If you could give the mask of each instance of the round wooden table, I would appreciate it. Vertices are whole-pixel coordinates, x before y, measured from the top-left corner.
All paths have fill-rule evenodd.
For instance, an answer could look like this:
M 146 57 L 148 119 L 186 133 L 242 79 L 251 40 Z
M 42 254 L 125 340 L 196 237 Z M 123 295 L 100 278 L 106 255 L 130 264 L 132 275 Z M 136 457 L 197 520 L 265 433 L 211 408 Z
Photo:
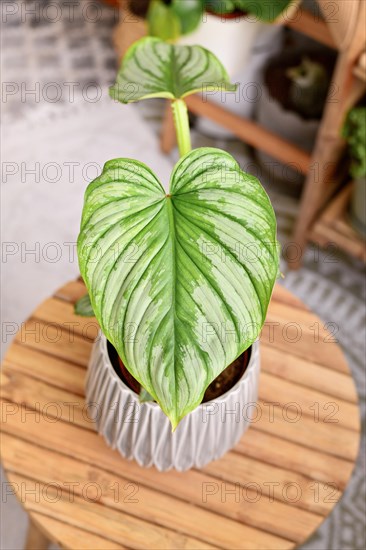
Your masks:
M 46 548 L 49 540 L 69 549 L 112 549 L 123 548 L 178 549 L 223 548 L 258 549 L 291 549 L 304 542 L 327 516 L 340 498 L 351 475 L 358 450 L 360 425 L 356 391 L 342 352 L 335 342 L 334 326 L 327 327 L 296 298 L 281 286 L 276 287 L 261 338 L 262 368 L 259 399 L 252 426 L 234 450 L 200 470 L 159 473 L 154 468 L 144 469 L 108 448 L 102 437 L 97 434 L 84 401 L 84 381 L 92 343 L 98 327 L 95 320 L 73 316 L 73 303 L 86 292 L 83 283 L 76 281 L 67 284 L 36 309 L 30 319 L 22 326 L 5 358 L 2 373 L 2 460 L 9 482 L 3 490 L 3 503 L 9 493 L 15 493 L 32 519 L 26 548 Z

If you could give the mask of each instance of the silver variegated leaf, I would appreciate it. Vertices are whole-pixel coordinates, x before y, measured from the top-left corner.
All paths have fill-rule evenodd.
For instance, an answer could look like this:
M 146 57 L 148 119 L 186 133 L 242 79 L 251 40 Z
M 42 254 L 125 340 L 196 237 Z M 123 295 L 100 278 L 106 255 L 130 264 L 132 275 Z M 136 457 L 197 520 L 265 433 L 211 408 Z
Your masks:
M 170 44 L 153 37 L 145 37 L 133 44 L 124 56 L 121 67 L 118 73 L 115 85 L 111 87 L 110 92 L 111 97 L 123 103 L 135 102 L 144 99 L 156 97 L 172 99 L 178 99 L 203 90 L 221 90 L 232 91 L 236 90 L 236 85 L 231 84 L 227 72 L 216 56 L 209 51 L 199 46 L 183 46 Z
M 170 192 L 167 196 L 157 178 L 147 166 L 134 160 L 118 159 L 108 162 L 101 175 L 87 187 L 78 246 L 80 269 L 87 286 L 95 314 L 106 336 L 116 348 L 128 370 L 161 406 L 175 428 L 181 419 L 199 404 L 207 387 L 235 358 L 252 344 L 262 327 L 278 270 L 278 257 L 275 216 L 268 197 L 257 179 L 243 172 L 231 155 L 217 149 L 203 148 L 190 152 L 178 162 L 171 176 Z

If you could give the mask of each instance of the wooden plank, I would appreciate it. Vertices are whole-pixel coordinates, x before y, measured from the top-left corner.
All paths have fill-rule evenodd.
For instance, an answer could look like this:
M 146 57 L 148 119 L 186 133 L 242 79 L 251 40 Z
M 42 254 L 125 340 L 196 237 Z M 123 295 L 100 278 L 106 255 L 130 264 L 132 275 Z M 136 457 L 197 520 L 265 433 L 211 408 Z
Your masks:
M 326 516 L 341 497 L 338 484 L 334 481 L 333 487 L 326 486 L 322 483 L 315 482 L 307 477 L 248 457 L 238 453 L 228 453 L 222 459 L 210 463 L 204 467 L 203 471 L 224 481 L 245 485 L 251 483 L 253 487 L 257 487 L 260 492 L 268 498 L 279 500 L 287 503 L 291 502 L 298 507 Z
M 339 49 L 344 49 L 348 47 L 354 33 L 359 15 L 359 6 L 363 0 L 347 0 L 347 2 L 340 0 L 330 3 L 326 0 L 318 0 L 319 5 L 323 14 L 326 24 L 333 37 L 336 44 Z
M 84 296 L 87 292 L 85 285 L 82 280 L 77 280 L 69 282 L 55 292 L 54 297 L 68 301 L 72 302 L 73 304 L 79 299 Z
M 75 334 L 71 326 L 63 325 L 62 320 L 57 324 L 45 323 L 36 319 L 29 319 L 22 325 L 20 330 L 15 337 L 15 341 L 19 344 L 27 346 L 57 358 L 59 358 L 81 366 L 87 366 L 91 351 L 91 342 L 84 339 Z
M 350 197 L 353 190 L 353 185 L 351 181 L 349 184 L 343 187 L 340 191 L 333 199 L 325 209 L 321 216 L 321 220 L 327 224 L 333 224 L 335 220 L 339 219 L 343 215 L 345 210 L 345 206 L 349 204 Z
M 31 316 L 35 319 L 42 321 L 46 324 L 56 324 L 67 330 L 72 334 L 75 334 L 85 339 L 93 342 L 98 335 L 100 328 L 98 323 L 95 317 L 84 317 L 75 314 L 73 304 L 57 298 L 49 298 L 37 307 Z
M 276 283 L 273 290 L 272 300 L 275 301 L 286 304 L 295 308 L 303 310 L 309 311 L 308 307 L 296 296 L 292 293 L 287 290 L 282 284 Z
M 37 512 L 32 512 L 31 515 L 33 521 L 37 522 L 46 533 L 52 537 L 52 541 L 65 548 L 72 550 L 125 550 L 125 548 L 122 544 L 118 544 L 103 537 L 98 536 L 83 529 L 78 528 L 71 524 L 67 523 Z
M 257 428 L 268 433 L 276 433 L 277 436 L 312 449 L 321 451 L 325 454 L 329 454 L 352 462 L 356 459 L 358 452 L 359 439 L 354 431 L 347 429 L 336 423 L 332 424 L 321 422 L 314 422 L 314 419 L 301 413 L 300 409 L 296 412 L 290 407 L 286 407 L 276 406 L 260 400 L 256 411 L 260 419 L 254 422 Z
M 25 550 L 47 550 L 49 545 L 50 540 L 46 536 L 31 519 L 29 522 L 26 542 L 25 546 Z
M 348 253 L 366 262 L 366 241 L 351 227 L 347 217 L 347 211 L 353 187 L 353 182 L 349 182 L 346 186 L 341 189 L 339 193 L 332 199 L 312 228 L 311 238 L 323 246 L 329 243 L 334 244 Z
M 261 349 L 261 354 L 262 370 L 284 379 L 309 388 L 313 388 L 318 390 L 329 396 L 353 403 L 358 404 L 357 394 L 352 377 L 348 374 L 325 367 L 317 363 L 311 362 L 306 359 L 298 357 L 289 353 L 285 354 L 270 344 L 262 342 Z
M 134 467 L 134 461 L 125 463 L 118 453 L 108 448 L 102 438 L 96 432 L 83 429 L 75 424 L 68 424 L 60 421 L 57 425 L 57 430 L 42 430 L 35 415 L 29 415 L 25 424 L 24 419 L 23 407 L 4 402 L 2 406 L 3 429 L 6 433 L 15 434 L 19 437 L 31 442 L 37 440 L 38 444 L 51 449 L 57 447 L 60 453 L 65 454 L 112 471 L 120 472 L 122 464 L 125 464 L 124 471 Z M 303 474 L 315 481 L 334 482 L 343 488 L 353 467 L 353 463 L 328 455 L 276 437 L 275 431 L 269 434 L 259 431 L 254 424 L 246 434 L 238 446 L 238 450 L 248 456 L 281 468 L 287 471 Z M 174 474 L 184 483 L 186 478 L 189 486 L 190 471 L 183 474 L 172 472 L 159 473 L 159 483 L 166 485 Z M 148 476 L 148 472 L 152 472 L 153 480 L 156 472 L 154 468 L 146 469 L 137 467 L 138 476 Z M 271 446 L 263 447 L 268 441 Z M 46 421 L 40 417 L 41 423 Z M 172 490 L 177 491 L 174 484 Z
M 1 394 L 2 398 L 15 404 L 22 404 L 27 409 L 24 413 L 23 421 L 28 422 L 29 418 L 34 417 L 39 424 L 43 418 L 47 422 L 49 429 L 60 421 L 72 422 L 86 429 L 93 430 L 94 424 L 91 418 L 94 411 L 86 406 L 84 398 L 79 395 L 71 393 L 30 377 L 24 376 L 13 369 L 3 369 L 0 374 L 1 378 Z
M 249 527 L 245 524 L 214 513 L 196 505 L 193 515 L 191 504 L 158 491 L 157 487 L 151 489 L 140 483 L 139 477 L 135 478 L 132 489 L 128 479 L 120 474 L 127 472 L 129 467 L 121 467 L 119 474 L 111 473 L 96 467 L 83 464 L 79 461 L 65 456 L 60 457 L 58 453 L 4 434 L 2 458 L 8 470 L 22 476 L 28 476 L 31 470 L 33 478 L 42 484 L 53 484 L 60 488 L 71 487 L 70 500 L 75 496 L 85 499 L 90 498 L 111 510 L 118 510 L 134 517 L 169 529 L 173 526 L 182 535 L 192 534 L 200 540 L 219 547 L 240 548 L 290 548 L 289 542 L 260 530 Z M 311 524 L 317 526 L 322 519 L 316 516 Z M 202 500 L 202 490 L 200 486 L 199 496 Z M 211 529 L 215 524 L 215 532 Z M 242 543 L 242 538 L 248 541 Z M 87 488 L 92 485 L 90 492 Z
M 290 163 L 294 163 L 302 173 L 307 174 L 310 167 L 310 155 L 291 143 L 279 137 L 278 135 L 263 128 L 256 123 L 232 113 L 226 110 L 218 104 L 205 100 L 204 102 L 200 95 L 193 95 L 186 98 L 186 102 L 189 109 L 193 113 L 210 119 L 231 131 L 235 135 L 247 143 L 265 152 L 286 164 Z
M 84 395 L 84 389 L 86 372 L 84 367 L 76 366 L 64 360 L 43 353 L 30 347 L 22 346 L 15 342 L 9 349 L 3 364 L 3 369 L 10 369 L 10 375 L 13 370 L 25 375 L 29 375 L 42 381 L 79 395 Z
M 260 399 L 266 403 L 278 403 L 280 407 L 295 411 L 299 410 L 302 414 L 311 418 L 313 422 L 320 422 L 340 425 L 351 430 L 360 431 L 360 425 L 359 408 L 357 404 L 352 403 L 331 397 L 316 390 L 314 388 L 310 389 L 266 372 L 262 372 L 260 382 Z
M 272 300 L 269 306 L 265 324 L 262 330 L 260 338 L 266 344 L 290 354 L 341 372 L 348 374 L 349 370 L 341 348 L 336 343 L 337 333 L 339 329 L 335 324 L 328 324 L 329 329 L 334 331 L 333 336 L 325 327 L 327 326 L 320 319 L 310 312 L 297 310 L 286 305 Z
M 310 238 L 316 243 L 319 235 L 323 242 L 335 244 L 342 249 L 351 255 L 365 262 L 366 262 L 366 247 L 364 241 L 359 238 L 351 238 L 347 235 L 343 234 L 335 228 L 318 221 L 314 226 L 310 234 Z
M 327 24 L 324 20 L 320 19 L 317 15 L 310 12 L 299 7 L 294 17 L 287 19 L 285 13 L 284 19 L 284 23 L 288 27 L 296 31 L 306 35 L 315 40 L 331 48 L 337 48 L 336 44 Z
M 26 499 L 25 504 L 28 511 L 49 515 L 52 511 L 52 517 L 61 522 L 69 523 L 78 528 L 86 530 L 100 537 L 108 533 L 109 539 L 117 543 L 121 542 L 130 548 L 149 549 L 154 548 L 158 549 L 185 548 L 212 549 L 212 546 L 189 536 L 184 535 L 136 518 L 120 511 L 88 501 L 77 496 L 76 495 L 71 503 L 68 491 L 54 485 L 48 486 L 25 476 L 9 472 L 8 477 L 10 482 L 22 488 L 23 493 L 26 492 Z
M 321 495 L 325 498 L 329 492 L 328 488 L 316 483 L 308 477 L 281 467 L 281 468 L 242 455 L 238 458 L 235 453 L 229 453 L 218 461 L 215 461 L 202 470 L 203 472 L 228 482 L 246 485 L 250 483 L 268 497 L 272 488 L 268 484 L 269 480 L 277 484 L 274 495 L 277 500 L 288 503 L 291 496 L 291 487 L 289 491 L 289 498 L 285 491 L 288 484 L 292 482 L 301 493 L 300 499 L 293 504 L 298 507 L 317 514 L 326 514 L 332 507 L 334 502 L 323 502 Z M 23 433 L 24 429 L 19 420 L 23 411 L 15 411 L 12 415 L 12 410 L 5 409 L 7 416 L 7 421 L 4 425 L 4 432 L 9 433 L 11 426 L 17 425 L 17 434 Z M 72 445 L 77 445 L 75 440 L 71 440 L 69 435 L 70 425 L 59 421 L 52 426 L 57 429 L 60 441 L 72 441 Z M 27 422 L 38 422 L 38 429 L 41 422 L 45 422 L 45 418 L 39 415 L 28 415 Z M 339 499 L 339 485 L 337 475 L 334 471 L 332 481 L 337 486 L 336 498 Z M 85 434 L 79 434 L 78 443 L 90 438 Z M 124 462 L 123 471 L 125 476 L 129 469 L 129 463 Z M 314 494 L 314 487 L 321 493 L 317 500 Z M 81 448 L 82 453 L 87 456 L 90 451 L 89 446 L 87 451 Z M 231 475 L 227 476 L 227 471 L 231 469 Z M 102 446 L 107 449 L 102 439 Z
M 353 430 L 349 430 L 337 423 L 314 422 L 314 418 L 303 414 L 301 409 L 294 410 L 294 404 L 282 406 L 273 404 L 261 399 L 255 412 L 258 416 L 258 420 L 254 420 L 257 428 L 270 433 L 275 431 L 277 435 L 291 441 L 349 460 L 353 460 L 357 454 L 358 440 Z M 51 417 L 55 414 L 57 418 L 69 421 L 72 414 L 72 421 L 83 427 L 90 429 L 92 425 L 90 416 L 93 411 L 86 407 L 83 398 L 35 379 L 23 376 L 15 370 L 7 370 L 2 372 L 2 397 L 15 403 L 20 402 L 25 404 L 29 408 Z M 247 416 L 253 412 L 253 408 L 245 408 L 238 413 Z M 325 412 L 332 413 L 331 409 Z M 260 386 L 260 399 L 261 397 L 261 384 Z
M 298 542 L 303 540 L 304 529 L 311 532 L 322 520 L 321 516 L 296 508 L 287 503 L 277 502 L 275 507 L 269 498 L 261 495 L 257 490 L 237 484 L 227 482 L 223 485 L 214 478 L 197 471 L 192 470 L 183 474 L 174 471 L 159 473 L 153 468 L 141 468 L 133 461 L 126 461 L 111 451 L 109 457 L 104 454 L 98 462 L 98 468 L 112 470 L 122 473 L 129 481 L 136 482 L 156 491 L 182 499 L 195 505 L 256 528 L 260 525 L 262 530 L 281 537 Z M 85 465 L 79 465 L 80 461 L 77 457 L 76 473 L 81 469 L 88 472 Z M 44 464 L 48 454 L 42 450 L 43 456 L 42 464 Z M 100 479 L 102 474 L 97 472 L 92 479 Z M 28 453 L 25 448 L 23 455 L 27 457 Z M 89 465 L 94 466 L 95 462 L 88 461 Z M 288 515 L 292 516 L 292 521 L 288 522 Z M 158 496 L 155 506 L 160 503 Z M 67 439 L 70 441 L 71 430 Z M 83 449 L 78 449 L 81 456 Z M 73 439 L 78 447 L 77 439 Z M 38 442 L 43 445 L 43 441 Z
M 359 79 L 364 82 L 366 82 L 366 52 L 363 52 L 360 56 L 357 63 L 354 68 L 353 71 L 355 76 Z
M 349 220 L 345 217 L 342 217 L 334 221 L 334 227 L 342 234 L 350 239 L 355 240 L 360 240 L 360 236 L 353 228 L 350 224 Z M 366 244 L 364 242 L 364 248 L 366 248 Z
M 257 430 L 254 424 L 237 445 L 235 450 L 254 459 L 269 463 L 276 466 L 300 473 L 314 480 L 326 483 L 336 483 L 339 488 L 343 490 L 349 479 L 353 469 L 353 463 L 340 458 L 334 457 L 312 449 L 306 448 L 301 445 L 276 437 L 276 432 L 268 433 Z

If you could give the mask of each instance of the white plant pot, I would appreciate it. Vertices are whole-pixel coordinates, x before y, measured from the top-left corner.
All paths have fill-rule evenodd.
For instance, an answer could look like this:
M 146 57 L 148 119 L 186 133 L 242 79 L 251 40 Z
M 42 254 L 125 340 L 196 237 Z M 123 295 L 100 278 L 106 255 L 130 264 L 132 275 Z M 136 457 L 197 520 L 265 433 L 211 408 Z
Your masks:
M 263 127 L 271 131 L 307 152 L 311 153 L 318 131 L 320 122 L 316 119 L 306 120 L 293 111 L 287 110 L 275 99 L 271 97 L 267 87 L 263 86 L 261 97 L 257 105 L 257 111 L 256 118 L 258 123 Z M 257 150 L 257 158 L 262 168 L 272 177 L 292 183 L 297 184 L 302 183 L 303 179 L 301 172 L 290 164 L 286 165 L 275 159 L 262 151 Z
M 259 22 L 252 22 L 248 19 L 234 20 L 227 20 L 207 14 L 207 21 L 200 26 L 194 33 L 181 38 L 179 43 L 190 44 L 196 43 L 213 51 L 223 63 L 229 74 L 232 81 L 238 84 L 237 92 L 213 92 L 208 95 L 209 100 L 222 106 L 229 111 L 242 117 L 252 118 L 261 90 L 261 76 L 262 68 L 268 58 L 280 51 L 282 45 L 283 27 L 279 25 L 272 25 Z M 196 127 L 199 132 L 214 138 L 234 138 L 232 132 L 204 117 L 199 117 Z
M 89 364 L 86 388 L 86 400 L 98 430 L 104 437 L 109 446 L 118 450 L 125 458 L 134 459 L 142 466 L 154 466 L 161 471 L 173 468 L 181 472 L 193 467 L 200 468 L 209 462 L 220 457 L 237 443 L 248 426 L 253 415 L 256 411 L 255 406 L 257 400 L 260 365 L 258 340 L 252 345 L 249 363 L 242 377 L 232 389 L 215 400 L 202 404 L 184 418 L 173 433 L 168 419 L 155 402 L 140 403 L 138 395 L 129 388 L 117 375 L 109 357 L 106 338 L 101 333 L 95 342 Z
M 263 23 L 251 20 L 249 16 L 242 16 L 230 19 L 205 13 L 201 24 L 194 32 L 181 37 L 178 43 L 182 45 L 199 45 L 209 50 L 215 54 L 223 64 L 230 76 L 233 76 L 247 64 L 252 48 L 254 42 L 258 34 L 265 26 Z

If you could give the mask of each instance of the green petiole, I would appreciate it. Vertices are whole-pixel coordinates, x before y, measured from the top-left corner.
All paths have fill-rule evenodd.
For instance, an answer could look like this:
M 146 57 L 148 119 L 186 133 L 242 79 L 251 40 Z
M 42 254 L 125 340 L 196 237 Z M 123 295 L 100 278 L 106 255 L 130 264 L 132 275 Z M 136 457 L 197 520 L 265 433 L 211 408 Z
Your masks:
M 172 101 L 172 108 L 174 121 L 176 132 L 179 151 L 181 157 L 190 152 L 192 148 L 191 145 L 191 141 L 189 123 L 188 112 L 186 104 L 183 99 L 177 99 Z

